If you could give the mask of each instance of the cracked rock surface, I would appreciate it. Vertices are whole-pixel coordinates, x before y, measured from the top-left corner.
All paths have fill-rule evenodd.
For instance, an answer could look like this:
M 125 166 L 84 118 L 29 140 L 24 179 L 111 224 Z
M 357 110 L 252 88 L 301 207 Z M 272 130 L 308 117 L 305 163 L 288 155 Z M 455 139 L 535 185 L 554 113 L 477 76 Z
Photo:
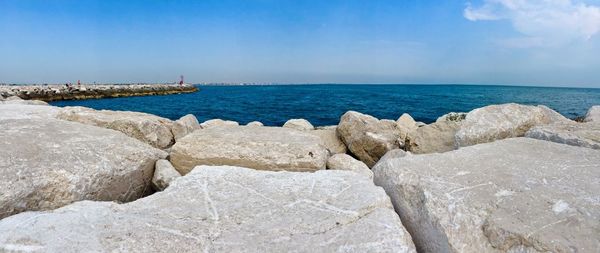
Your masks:
M 216 127 L 198 130 L 184 137 L 173 146 L 170 155 L 170 160 L 174 167 L 183 175 L 187 173 L 197 165 L 224 165 L 239 166 L 261 170 L 315 171 L 325 169 L 327 159 L 329 155 L 327 150 L 320 138 L 304 131 L 278 127 L 264 127 L 232 126 L 230 127 Z
M 83 201 L 52 211 L 22 213 L 0 221 L 0 250 L 36 250 L 48 252 L 80 252 L 84 251 L 105 252 L 121 251 L 132 252 L 365 252 L 415 252 L 414 246 L 393 209 L 389 199 L 383 190 L 364 177 L 347 171 L 319 171 L 314 173 L 270 172 L 225 166 L 216 167 L 200 166 L 187 175 L 176 180 L 166 190 L 136 201 L 124 204 Z
M 411 234 L 419 252 L 597 252 L 600 246 L 600 151 L 526 138 L 514 138 L 464 148 L 441 154 L 413 155 L 382 160 L 374 169 L 376 184 L 383 187 L 390 197 L 406 228 Z
M 571 122 L 569 123 L 564 123 L 547 125 L 534 127 L 527 132 L 525 136 L 531 138 L 550 141 L 575 146 L 585 147 L 595 149 L 600 149 L 600 123 L 592 122 L 585 123 Z
M 102 200 L 131 201 L 145 195 L 150 187 L 155 160 L 166 157 L 166 153 L 116 131 L 72 122 L 46 118 L 38 118 L 4 119 L 0 117 L 0 218 L 24 211 L 54 209 L 79 200 Z

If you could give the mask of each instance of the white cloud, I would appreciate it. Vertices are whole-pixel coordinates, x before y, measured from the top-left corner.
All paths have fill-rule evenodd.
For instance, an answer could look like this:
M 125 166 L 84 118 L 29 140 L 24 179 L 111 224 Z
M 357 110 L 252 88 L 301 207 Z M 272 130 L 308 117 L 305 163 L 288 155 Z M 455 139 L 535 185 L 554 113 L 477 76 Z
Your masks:
M 525 36 L 525 38 L 512 38 L 508 44 L 518 44 L 514 46 L 521 47 L 547 45 L 560 45 L 578 40 L 588 40 L 593 36 L 600 32 L 600 7 L 573 0 L 485 0 L 482 5 L 475 7 L 468 3 L 463 14 L 465 18 L 472 21 L 491 20 L 509 20 L 517 31 Z M 519 41 L 525 42 L 522 46 Z

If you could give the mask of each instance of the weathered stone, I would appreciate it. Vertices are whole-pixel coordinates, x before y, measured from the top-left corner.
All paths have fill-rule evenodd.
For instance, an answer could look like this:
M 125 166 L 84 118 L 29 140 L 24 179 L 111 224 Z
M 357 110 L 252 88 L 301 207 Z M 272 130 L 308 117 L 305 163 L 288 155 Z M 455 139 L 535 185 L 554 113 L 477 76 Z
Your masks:
M 283 126 L 283 127 L 288 128 L 290 128 L 303 131 L 310 130 L 314 130 L 314 126 L 308 121 L 304 119 L 289 119 Z
M 371 116 L 352 111 L 348 111 L 340 118 L 340 123 L 337 128 L 338 135 L 352 153 L 371 168 L 387 151 L 394 149 L 400 148 L 404 146 L 404 137 L 406 134 L 398 126 L 395 121 L 387 120 L 380 120 Z
M 5 119 L 43 119 L 41 118 L 50 119 L 54 119 L 58 113 L 60 109 L 54 106 L 36 105 L 10 104 L 0 104 L 0 120 Z
M 152 180 L 152 184 L 155 189 L 161 191 L 167 188 L 173 180 L 177 179 L 181 176 L 168 160 L 161 159 L 161 160 L 156 161 L 154 174 Z
M 461 121 L 443 120 L 438 120 L 437 122 L 417 128 L 415 131 L 409 133 L 405 145 L 405 149 L 415 154 L 434 153 L 438 153 L 450 151 L 455 149 L 455 135 L 460 128 L 461 124 Z
M 197 119 L 194 115 L 190 114 L 187 114 L 174 122 L 172 126 L 172 131 L 175 141 L 177 141 L 185 136 L 190 133 L 198 129 L 202 129 Z
M 456 134 L 456 146 L 461 147 L 508 138 L 524 136 L 529 129 L 535 126 L 548 124 L 560 121 L 569 121 L 561 115 L 544 106 L 529 106 L 510 103 L 511 104 L 493 105 L 476 109 L 468 113 L 460 128 Z
M 366 164 L 360 161 L 355 159 L 349 155 L 345 154 L 336 154 L 332 156 L 327 160 L 327 169 L 332 170 L 345 170 L 355 172 L 359 174 L 363 175 L 369 178 L 369 179 L 373 179 L 373 173 Z
M 239 123 L 234 121 L 225 120 L 217 119 L 210 119 L 212 120 L 208 120 L 200 124 L 203 129 L 211 128 L 216 127 L 224 127 L 239 126 Z
M 584 120 L 586 122 L 591 122 L 600 123 L 600 105 L 595 105 L 590 108 L 586 114 L 586 116 Z
M 384 161 L 388 159 L 400 158 L 410 154 L 405 151 L 400 149 L 394 149 L 389 151 L 378 161 L 378 163 Z
M 102 127 L 115 130 L 122 132 L 131 137 L 135 138 L 158 148 L 163 149 L 168 147 L 173 144 L 174 140 L 172 132 L 173 123 L 171 120 L 153 115 L 139 112 L 121 111 L 98 110 L 82 107 L 65 107 L 60 112 L 57 117 L 61 119 Z
M 408 113 L 405 113 L 401 115 L 396 122 L 399 126 L 404 128 L 408 130 L 408 131 L 412 131 L 418 128 L 417 123 Z
M 51 252 L 284 252 L 415 252 L 414 246 L 384 191 L 362 176 L 344 171 L 321 171 L 314 173 L 268 172 L 231 167 L 198 167 L 190 174 L 177 180 L 164 191 L 127 204 L 119 204 L 107 202 L 79 202 L 57 210 L 41 213 L 31 212 L 19 214 L 0 221 L 0 250 L 39 250 Z
M 28 210 L 45 210 L 57 208 L 76 201 L 85 200 L 131 201 L 145 195 L 149 191 L 155 160 L 166 157 L 166 153 L 116 131 L 61 120 L 34 118 L 30 119 L 0 119 L 0 201 L 0 218 Z
M 383 187 L 390 197 L 406 228 L 411 234 L 419 252 L 596 252 L 600 243 L 600 208 L 598 196 L 600 189 L 600 151 L 526 138 L 514 138 L 464 148 L 443 154 L 411 155 L 396 159 L 382 160 L 374 169 L 376 184 Z
M 20 97 L 12 96 L 14 97 L 10 97 L 5 100 L 0 100 L 0 104 L 11 104 L 30 105 L 49 105 L 46 102 L 37 100 L 25 100 L 18 98 Z
M 463 121 L 466 117 L 467 113 L 461 112 L 450 112 L 440 117 L 435 121 L 438 122 L 444 122 L 446 121 L 459 122 Z
M 253 121 L 248 123 L 247 122 L 246 126 L 257 126 L 261 127 L 259 126 L 264 126 L 264 124 L 258 121 Z
M 568 145 L 584 147 L 596 149 L 600 149 L 600 124 L 588 123 L 581 123 L 574 122 L 570 123 L 557 123 L 549 125 L 537 126 L 530 129 L 525 135 L 526 137 L 549 141 L 566 144 Z
M 335 128 L 331 128 L 327 129 L 317 129 L 307 132 L 319 137 L 322 141 L 331 154 L 335 154 L 346 153 L 347 151 L 346 145 L 344 144 L 338 136 Z
M 183 138 L 173 146 L 170 156 L 170 161 L 179 172 L 184 175 L 197 165 L 224 165 L 241 166 L 261 170 L 315 171 L 325 168 L 328 152 L 318 137 L 305 132 L 287 128 L 273 127 L 252 127 L 240 126 L 238 127 L 215 127 L 196 131 Z

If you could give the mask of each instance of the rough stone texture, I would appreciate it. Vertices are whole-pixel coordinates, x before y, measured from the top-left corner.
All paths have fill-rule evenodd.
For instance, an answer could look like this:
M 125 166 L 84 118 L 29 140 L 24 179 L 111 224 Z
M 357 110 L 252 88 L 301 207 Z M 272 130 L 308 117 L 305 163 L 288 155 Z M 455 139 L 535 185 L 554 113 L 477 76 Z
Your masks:
M 549 141 L 566 144 L 568 145 L 584 147 L 596 149 L 600 149 L 600 124 L 590 123 L 581 123 L 573 122 L 571 123 L 559 123 L 548 125 L 534 127 L 525 134 L 526 137 Z
M 341 117 L 340 122 L 337 128 L 338 135 L 354 155 L 370 167 L 374 165 L 387 151 L 394 149 L 400 148 L 404 146 L 404 136 L 407 134 L 399 128 L 395 121 L 387 120 L 380 120 L 371 116 L 352 111 L 348 111 Z
M 239 123 L 234 121 L 225 120 L 217 119 L 210 119 L 212 120 L 208 120 L 200 124 L 203 129 L 211 128 L 216 127 L 224 127 L 239 126 Z
M 409 131 L 413 131 L 417 129 L 418 128 L 417 123 L 408 113 L 405 113 L 401 115 L 396 122 L 399 126 L 404 128 L 408 130 Z
M 462 122 L 458 121 L 459 122 L 448 120 L 439 120 L 439 121 L 418 128 L 414 131 L 409 133 L 405 145 L 405 149 L 413 153 L 419 154 L 430 153 L 438 153 L 450 151 L 455 149 L 455 135 L 460 128 Z
M 373 179 L 373 173 L 366 164 L 346 154 L 336 154 L 332 156 L 327 160 L 327 169 L 332 170 L 345 170 L 355 172 L 359 174 L 363 175 L 369 178 L 369 179 Z
M 529 129 L 535 126 L 548 124 L 560 121 L 568 121 L 568 119 L 548 108 L 544 106 L 530 106 L 511 103 L 510 104 L 494 105 L 484 107 L 476 109 L 468 113 L 461 127 L 456 134 L 456 146 L 461 147 L 482 143 L 490 142 L 501 139 L 524 136 Z
M 157 190 L 161 191 L 167 188 L 173 180 L 177 179 L 181 176 L 168 160 L 161 159 L 161 160 L 156 161 L 154 173 L 152 180 L 152 186 Z
M 314 126 L 308 121 L 304 119 L 289 119 L 283 126 L 283 127 L 288 128 L 290 128 L 303 131 L 312 130 L 314 130 Z
M 403 157 L 409 154 L 409 153 L 403 150 L 399 149 L 395 149 L 388 151 L 380 160 L 378 163 L 384 161 L 388 159 L 399 158 Z
M 173 122 L 168 119 L 149 114 L 137 112 L 123 111 L 96 110 L 83 107 L 64 107 L 57 116 L 60 119 L 83 123 L 115 130 L 122 132 L 131 137 L 135 138 L 163 150 L 173 144 L 174 140 L 172 132 Z
M 39 105 L 33 105 L 11 104 L 0 104 L 0 120 L 7 119 L 43 119 L 41 118 L 50 119 L 54 119 L 58 113 L 60 109 L 56 107 L 51 106 Z
M 16 96 L 12 96 L 0 101 L 0 104 L 11 104 L 30 105 L 49 105 L 46 102 L 37 100 L 24 100 Z
M 346 153 L 347 151 L 346 145 L 344 144 L 338 136 L 335 128 L 330 128 L 326 129 L 317 129 L 307 132 L 319 137 L 322 141 L 331 154 L 335 154 Z
M 263 126 L 265 125 L 261 122 L 257 121 L 253 121 L 248 123 L 247 122 L 247 126 Z
M 280 252 L 415 252 L 410 236 L 403 227 L 384 191 L 362 176 L 344 171 L 321 171 L 314 173 L 264 172 L 232 167 L 199 167 L 188 175 L 177 180 L 166 190 L 131 203 L 123 204 L 84 201 L 50 212 L 30 212 L 17 215 L 0 221 L 0 250 L 22 249 L 55 252 Z
M 280 127 L 254 127 L 240 126 L 238 127 L 215 127 L 196 131 L 183 138 L 172 147 L 170 161 L 179 172 L 184 175 L 197 165 L 222 165 L 241 166 L 261 170 L 315 171 L 325 169 L 326 161 L 329 155 L 327 150 L 319 138 L 306 132 Z
M 588 111 L 584 120 L 586 122 L 591 122 L 600 123 L 600 105 L 594 105 L 596 106 L 592 106 Z
M 78 200 L 104 200 L 131 201 L 145 195 L 148 191 L 156 160 L 166 157 L 166 153 L 116 131 L 61 120 L 60 119 L 0 119 L 0 201 L 0 218 L 13 214 L 29 210 L 46 210 L 60 207 Z
M 463 121 L 466 117 L 467 113 L 461 112 L 450 112 L 440 117 L 435 121 L 438 122 L 443 122 L 447 121 L 458 122 Z
M 597 252 L 600 242 L 600 200 L 598 196 L 600 189 L 600 151 L 526 138 L 514 138 L 464 148 L 443 154 L 414 155 L 382 161 L 374 169 L 376 184 L 383 187 L 390 197 L 406 228 L 411 234 L 419 252 Z
M 187 114 L 174 122 L 172 126 L 172 131 L 175 141 L 177 141 L 185 136 L 190 133 L 198 129 L 202 129 L 197 119 L 194 115 L 190 114 Z

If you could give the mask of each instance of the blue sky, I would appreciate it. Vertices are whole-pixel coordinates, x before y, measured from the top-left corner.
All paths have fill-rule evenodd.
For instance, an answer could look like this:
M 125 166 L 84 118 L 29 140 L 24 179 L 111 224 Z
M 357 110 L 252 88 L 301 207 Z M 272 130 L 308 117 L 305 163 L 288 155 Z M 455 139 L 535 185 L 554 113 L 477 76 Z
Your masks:
M 466 1 L 457 0 L 353 1 L 218 0 L 190 1 L 116 1 L 0 0 L 0 82 L 34 83 L 41 82 L 75 82 L 78 78 L 85 82 L 138 82 L 175 81 L 181 73 L 191 82 L 362 83 L 448 83 L 532 85 L 581 87 L 600 87 L 600 0 L 488 0 Z

